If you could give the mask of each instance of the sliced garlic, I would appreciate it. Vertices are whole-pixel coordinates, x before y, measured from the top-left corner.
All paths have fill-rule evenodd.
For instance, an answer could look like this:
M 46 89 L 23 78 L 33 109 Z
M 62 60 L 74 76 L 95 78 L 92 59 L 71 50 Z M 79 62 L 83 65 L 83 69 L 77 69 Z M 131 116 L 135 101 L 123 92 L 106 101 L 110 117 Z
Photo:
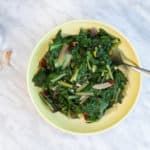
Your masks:
M 108 88 L 112 86 L 114 84 L 112 84 L 108 82 L 105 83 L 97 84 L 92 87 L 95 89 L 99 89 L 99 90 Z

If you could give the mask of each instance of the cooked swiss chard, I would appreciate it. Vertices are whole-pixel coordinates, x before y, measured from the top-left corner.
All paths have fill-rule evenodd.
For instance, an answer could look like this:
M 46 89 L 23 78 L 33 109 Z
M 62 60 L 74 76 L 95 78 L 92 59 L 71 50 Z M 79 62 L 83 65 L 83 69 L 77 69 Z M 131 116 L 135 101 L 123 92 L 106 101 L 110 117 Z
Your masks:
M 39 94 L 44 103 L 49 107 L 52 112 L 56 112 L 59 111 L 71 118 L 79 118 L 82 114 L 87 122 L 92 122 L 96 121 L 102 117 L 107 109 L 111 107 L 116 103 L 121 103 L 124 96 L 124 91 L 127 80 L 126 76 L 111 62 L 112 49 L 120 44 L 120 39 L 109 34 L 103 28 L 98 31 L 95 29 L 91 29 L 87 30 L 81 29 L 78 35 L 62 36 L 61 31 L 59 31 L 53 41 L 53 43 L 49 44 L 49 48 L 47 52 L 44 56 L 39 63 L 39 68 L 38 72 L 34 75 L 33 80 L 35 86 L 41 87 L 41 91 Z

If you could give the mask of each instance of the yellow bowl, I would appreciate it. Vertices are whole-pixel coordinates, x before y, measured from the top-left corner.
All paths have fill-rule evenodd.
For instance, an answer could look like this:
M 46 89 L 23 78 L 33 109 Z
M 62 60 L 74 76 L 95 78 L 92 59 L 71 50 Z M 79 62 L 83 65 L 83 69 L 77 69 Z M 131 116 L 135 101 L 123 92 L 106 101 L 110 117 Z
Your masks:
M 124 99 L 122 104 L 119 104 L 108 110 L 102 119 L 94 123 L 88 124 L 83 121 L 84 120 L 78 119 L 71 119 L 58 112 L 56 113 L 51 113 L 51 112 L 48 107 L 45 106 L 41 100 L 38 94 L 39 88 L 35 87 L 33 83 L 32 84 L 32 79 L 38 68 L 38 64 L 40 60 L 46 52 L 48 49 L 48 45 L 50 41 L 50 39 L 54 38 L 58 30 L 62 29 L 62 33 L 67 34 L 78 34 L 81 27 L 82 28 L 103 28 L 111 34 L 121 39 L 121 43 L 119 47 L 123 52 L 125 56 L 132 60 L 138 65 L 139 65 L 139 61 L 137 57 L 133 48 L 127 39 L 119 32 L 115 29 L 103 23 L 97 21 L 91 20 L 76 20 L 69 22 L 65 23 L 62 25 L 58 26 L 51 31 L 46 34 L 39 42 L 34 49 L 30 58 L 27 75 L 27 80 L 28 90 L 31 97 L 33 103 L 40 115 L 49 123 L 53 125 L 58 128 L 68 132 L 73 133 L 87 134 L 96 133 L 102 131 L 111 127 L 117 123 L 128 114 L 128 113 L 131 109 L 135 103 L 139 92 L 141 81 L 141 77 L 140 73 L 134 72 L 136 71 L 130 70 L 128 72 L 128 81 L 129 79 L 128 85 L 126 91 L 126 95 Z

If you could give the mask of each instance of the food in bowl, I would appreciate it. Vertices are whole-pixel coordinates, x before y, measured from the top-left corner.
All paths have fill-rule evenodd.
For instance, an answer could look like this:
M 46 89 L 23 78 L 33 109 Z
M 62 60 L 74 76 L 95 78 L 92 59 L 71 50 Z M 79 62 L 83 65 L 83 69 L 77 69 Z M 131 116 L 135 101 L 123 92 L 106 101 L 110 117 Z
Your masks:
M 117 103 L 121 103 L 124 96 L 124 90 L 127 83 L 127 79 L 123 72 L 114 64 L 112 62 L 111 57 L 112 53 L 112 49 L 116 49 L 121 42 L 119 38 L 112 35 L 107 32 L 103 29 L 96 30 L 94 27 L 90 29 L 80 29 L 79 34 L 75 35 L 68 35 L 64 36 L 61 34 L 61 30 L 58 32 L 54 39 L 50 41 L 48 50 L 44 56 L 39 63 L 39 68 L 37 72 L 34 76 L 32 80 L 36 86 L 41 88 L 39 94 L 42 100 L 52 112 L 60 112 L 71 118 L 80 118 L 82 115 L 88 124 L 96 121 L 103 117 L 106 111 L 107 110 Z

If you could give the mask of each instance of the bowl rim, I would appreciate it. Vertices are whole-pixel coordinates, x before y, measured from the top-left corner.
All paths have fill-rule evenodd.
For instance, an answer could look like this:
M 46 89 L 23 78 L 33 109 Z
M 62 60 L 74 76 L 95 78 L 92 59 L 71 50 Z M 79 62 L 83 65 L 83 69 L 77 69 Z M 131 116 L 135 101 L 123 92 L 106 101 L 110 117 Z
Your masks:
M 43 119 L 49 124 L 57 129 L 66 133 L 69 134 L 69 133 L 73 135 L 93 135 L 101 133 L 105 133 L 104 132 L 109 130 L 117 126 L 122 121 L 126 118 L 131 111 L 133 111 L 134 108 L 138 101 L 141 89 L 142 78 L 141 77 L 141 72 L 139 75 L 139 85 L 138 89 L 137 94 L 133 103 L 131 107 L 126 113 L 126 114 L 117 121 L 109 126 L 101 130 L 92 131 L 88 132 L 77 132 L 65 129 L 60 127 L 56 125 L 47 118 L 44 115 L 39 109 L 35 103 L 32 97 L 32 93 L 30 92 L 29 75 L 30 69 L 30 65 L 32 61 L 32 59 L 36 51 L 37 47 L 39 47 L 39 46 L 47 36 L 49 34 L 54 30 L 56 29 L 60 29 L 61 27 L 71 23 L 87 22 L 91 22 L 100 24 L 109 28 L 110 28 L 118 33 L 126 40 L 128 44 L 132 49 L 134 53 L 137 60 L 137 63 L 139 67 L 140 65 L 140 61 L 138 56 L 134 48 L 131 43 L 125 35 L 117 29 L 111 25 L 108 24 L 97 20 L 89 19 L 76 19 L 74 20 L 68 21 L 56 26 L 42 36 L 38 42 L 34 47 L 30 55 L 27 67 L 26 77 L 27 87 L 28 92 L 31 100 L 36 110 L 41 117 Z

